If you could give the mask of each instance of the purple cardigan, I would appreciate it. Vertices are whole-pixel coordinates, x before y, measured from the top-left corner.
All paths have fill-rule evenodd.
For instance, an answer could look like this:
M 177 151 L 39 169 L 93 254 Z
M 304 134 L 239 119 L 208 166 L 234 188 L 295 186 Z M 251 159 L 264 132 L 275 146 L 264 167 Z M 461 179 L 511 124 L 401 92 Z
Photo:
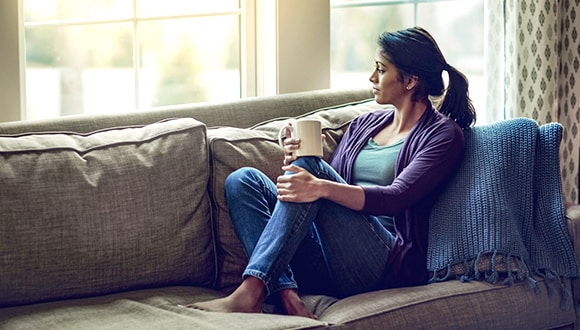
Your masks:
M 365 204 L 362 211 L 367 214 L 393 216 L 396 229 L 395 243 L 390 253 L 384 279 L 386 288 L 426 284 L 429 278 L 426 266 L 426 257 L 428 240 L 429 218 L 433 204 L 461 161 L 464 149 L 464 138 L 461 128 L 452 120 L 431 107 L 422 116 L 414 126 L 405 141 L 398 156 L 395 172 L 395 178 L 391 185 L 363 187 L 365 194 Z M 379 110 L 361 115 L 354 119 L 340 142 L 331 159 L 331 165 L 347 182 L 351 184 L 354 160 L 367 141 L 393 120 L 394 110 Z

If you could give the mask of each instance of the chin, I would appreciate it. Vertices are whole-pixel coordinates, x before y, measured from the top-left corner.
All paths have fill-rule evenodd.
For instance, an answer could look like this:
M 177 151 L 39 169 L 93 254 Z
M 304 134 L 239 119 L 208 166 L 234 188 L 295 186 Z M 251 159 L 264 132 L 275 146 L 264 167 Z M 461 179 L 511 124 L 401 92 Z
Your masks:
M 388 102 L 384 102 L 382 99 L 375 95 L 375 99 L 376 103 L 381 104 L 388 104 Z

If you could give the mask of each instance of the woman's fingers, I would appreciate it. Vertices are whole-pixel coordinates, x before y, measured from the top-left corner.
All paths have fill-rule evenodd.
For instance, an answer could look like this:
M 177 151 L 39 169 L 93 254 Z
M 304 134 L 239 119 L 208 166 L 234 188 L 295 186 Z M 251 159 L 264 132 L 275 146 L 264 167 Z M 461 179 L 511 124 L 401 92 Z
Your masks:
M 294 151 L 298 149 L 300 145 L 300 140 L 296 138 L 286 138 L 284 141 L 284 152 L 285 150 L 284 163 L 285 165 L 290 164 L 294 159 L 295 161 L 296 157 L 294 153 Z

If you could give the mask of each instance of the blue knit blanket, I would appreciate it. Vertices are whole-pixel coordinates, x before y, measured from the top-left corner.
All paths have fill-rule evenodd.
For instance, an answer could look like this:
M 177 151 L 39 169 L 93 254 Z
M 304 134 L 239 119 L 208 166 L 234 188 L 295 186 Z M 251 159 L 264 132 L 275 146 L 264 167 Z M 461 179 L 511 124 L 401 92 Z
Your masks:
M 466 280 L 484 278 L 492 284 L 502 278 L 503 283 L 510 284 L 515 280 L 527 280 L 534 286 L 538 275 L 549 280 L 578 276 L 578 265 L 566 227 L 562 188 L 560 178 L 559 149 L 562 133 L 562 126 L 556 122 L 540 126 L 532 119 L 518 118 L 481 126 L 476 126 L 465 131 L 466 145 L 465 157 L 457 172 L 434 207 L 431 215 L 427 266 L 432 275 L 431 281 L 440 281 L 455 278 Z

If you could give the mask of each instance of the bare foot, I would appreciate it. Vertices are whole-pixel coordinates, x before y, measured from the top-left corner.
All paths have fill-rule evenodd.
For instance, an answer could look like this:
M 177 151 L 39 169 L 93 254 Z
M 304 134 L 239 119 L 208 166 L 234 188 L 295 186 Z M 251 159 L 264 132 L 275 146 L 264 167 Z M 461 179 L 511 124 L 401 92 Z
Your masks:
M 242 301 L 231 296 L 231 295 L 226 297 L 213 300 L 186 305 L 185 307 L 190 308 L 213 312 L 225 312 L 229 313 L 233 312 L 252 313 L 261 313 L 261 304 L 256 309 L 256 306 L 252 304 L 248 305 Z
M 226 297 L 213 300 L 186 305 L 185 307 L 214 312 L 231 312 L 254 313 L 261 313 L 265 290 L 265 288 L 262 281 L 253 277 L 247 277 L 237 289 L 233 293 Z
M 283 308 L 285 309 L 287 315 L 290 315 L 306 317 L 314 319 L 317 319 L 316 315 L 312 314 L 306 307 L 304 303 L 294 289 L 285 289 L 280 291 L 279 290 L 279 294 Z

